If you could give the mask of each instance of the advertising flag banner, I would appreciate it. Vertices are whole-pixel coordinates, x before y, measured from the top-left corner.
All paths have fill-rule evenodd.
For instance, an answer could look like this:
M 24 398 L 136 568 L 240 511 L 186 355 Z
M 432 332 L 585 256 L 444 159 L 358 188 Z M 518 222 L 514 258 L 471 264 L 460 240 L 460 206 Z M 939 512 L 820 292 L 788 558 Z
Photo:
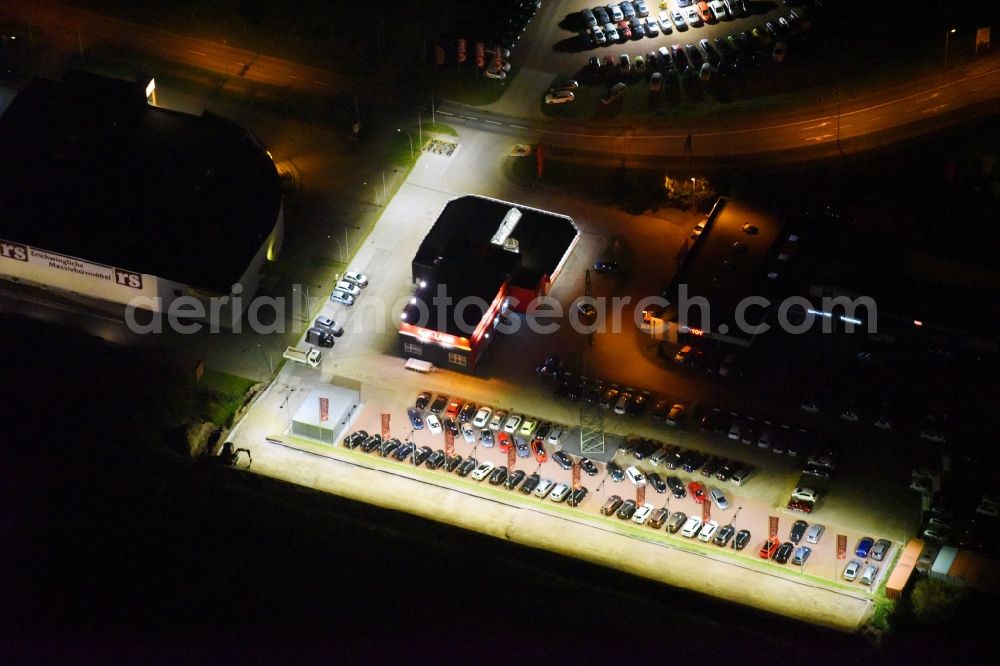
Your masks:
M 476 57 L 476 64 L 479 69 L 485 66 L 485 44 L 481 42 L 477 42 L 475 47 Z
M 646 485 L 636 487 L 636 503 L 637 507 L 641 507 L 645 502 L 645 497 Z
M 975 50 L 977 54 L 981 46 L 989 49 L 990 47 L 991 28 L 987 26 L 978 29 L 976 33 L 976 39 Z
M 388 439 L 391 437 L 390 432 L 390 414 L 384 412 L 381 416 L 381 434 L 383 439 Z
M 451 430 L 445 430 L 445 452 L 447 457 L 451 457 L 454 453 L 454 435 Z
M 777 516 L 769 516 L 769 537 L 777 537 L 778 533 L 779 519 Z
M 579 461 L 574 461 L 572 468 L 572 488 L 577 491 L 581 486 L 581 466 Z
M 457 39 L 457 62 L 461 64 L 465 62 L 467 58 L 467 41 L 463 38 Z
M 435 64 L 440 66 L 445 64 L 445 52 L 443 48 L 439 44 L 435 44 L 434 48 L 435 50 Z
M 514 471 L 516 462 L 516 450 L 514 446 L 508 447 L 507 456 L 507 460 L 508 472 L 511 473 Z
M 837 559 L 845 559 L 847 552 L 847 536 L 839 534 L 837 536 Z
M 702 522 L 705 523 L 711 520 L 711 502 L 706 499 L 706 500 L 702 502 Z
M 329 399 L 325 397 L 319 397 L 319 420 L 322 422 L 329 420 Z

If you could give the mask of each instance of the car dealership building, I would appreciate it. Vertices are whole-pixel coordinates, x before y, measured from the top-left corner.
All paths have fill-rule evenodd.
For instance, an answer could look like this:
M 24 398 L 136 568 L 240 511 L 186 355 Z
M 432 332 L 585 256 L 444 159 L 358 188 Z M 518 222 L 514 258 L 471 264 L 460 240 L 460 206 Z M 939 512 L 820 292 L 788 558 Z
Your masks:
M 165 313 L 180 298 L 220 308 L 218 318 L 226 328 L 240 317 L 259 285 L 263 266 L 278 257 L 283 237 L 283 211 L 280 179 L 271 157 L 253 134 L 228 120 L 208 112 L 196 116 L 155 107 L 146 100 L 154 88 L 151 79 L 134 82 L 70 70 L 60 82 L 35 78 L 17 95 L 0 118 L 0 278 L 85 300 L 92 299 Z
M 399 337 L 400 351 L 405 357 L 431 361 L 439 366 L 466 372 L 473 372 L 490 341 L 494 330 L 508 312 L 525 312 L 533 298 L 547 294 L 559 275 L 579 238 L 579 229 L 570 217 L 477 195 L 465 195 L 449 200 L 421 244 L 412 262 L 413 296 L 401 314 Z

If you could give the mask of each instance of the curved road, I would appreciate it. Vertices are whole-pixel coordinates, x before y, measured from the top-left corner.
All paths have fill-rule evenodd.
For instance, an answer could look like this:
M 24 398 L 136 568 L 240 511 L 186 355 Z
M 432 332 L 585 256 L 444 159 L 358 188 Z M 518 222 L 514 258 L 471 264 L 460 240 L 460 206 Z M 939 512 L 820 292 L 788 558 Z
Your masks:
M 638 128 L 621 119 L 603 122 L 545 121 L 502 115 L 447 102 L 438 106 L 438 112 L 457 123 L 474 123 L 488 129 L 516 134 L 535 133 L 547 146 L 565 153 L 646 164 L 680 158 L 702 162 L 751 157 L 788 158 L 818 157 L 868 149 L 966 120 L 1000 111 L 1000 54 L 983 58 L 967 66 L 883 88 L 849 100 L 797 108 L 778 113 L 765 112 L 747 113 L 730 119 L 687 123 L 682 129 L 660 122 L 644 120 Z M 412 105 L 412 101 L 386 98 L 383 87 L 373 88 L 365 81 L 323 69 L 254 53 L 216 42 L 178 35 L 43 0 L 7 0 L 0 14 L 41 28 L 55 46 L 68 54 L 100 44 L 112 44 L 173 62 L 240 79 L 311 95 L 338 96 L 354 94 L 374 104 L 394 103 Z

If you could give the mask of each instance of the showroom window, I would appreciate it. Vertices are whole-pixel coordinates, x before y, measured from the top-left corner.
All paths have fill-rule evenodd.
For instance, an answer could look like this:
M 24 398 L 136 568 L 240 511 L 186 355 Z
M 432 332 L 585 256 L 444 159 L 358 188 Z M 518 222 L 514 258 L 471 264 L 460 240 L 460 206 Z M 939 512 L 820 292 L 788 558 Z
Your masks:
M 404 342 L 404 352 L 408 354 L 417 355 L 422 355 L 422 346 L 419 344 L 408 342 Z
M 449 362 L 455 365 L 466 366 L 467 364 L 467 360 L 464 354 L 449 352 Z

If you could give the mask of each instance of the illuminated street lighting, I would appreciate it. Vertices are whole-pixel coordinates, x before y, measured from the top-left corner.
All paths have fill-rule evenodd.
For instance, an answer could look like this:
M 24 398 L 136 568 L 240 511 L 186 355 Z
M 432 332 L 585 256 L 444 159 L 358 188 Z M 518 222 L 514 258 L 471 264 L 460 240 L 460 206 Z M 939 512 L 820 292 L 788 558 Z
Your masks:
M 947 31 L 946 30 L 945 45 L 944 66 L 947 70 L 948 64 L 948 55 L 950 35 L 955 33 L 956 29 L 953 28 Z
M 414 155 L 412 141 L 412 136 L 410 132 L 400 129 L 402 128 L 397 128 L 397 132 L 401 132 L 405 133 L 408 137 L 409 141 L 409 146 L 410 150 L 411 158 L 412 159 Z

